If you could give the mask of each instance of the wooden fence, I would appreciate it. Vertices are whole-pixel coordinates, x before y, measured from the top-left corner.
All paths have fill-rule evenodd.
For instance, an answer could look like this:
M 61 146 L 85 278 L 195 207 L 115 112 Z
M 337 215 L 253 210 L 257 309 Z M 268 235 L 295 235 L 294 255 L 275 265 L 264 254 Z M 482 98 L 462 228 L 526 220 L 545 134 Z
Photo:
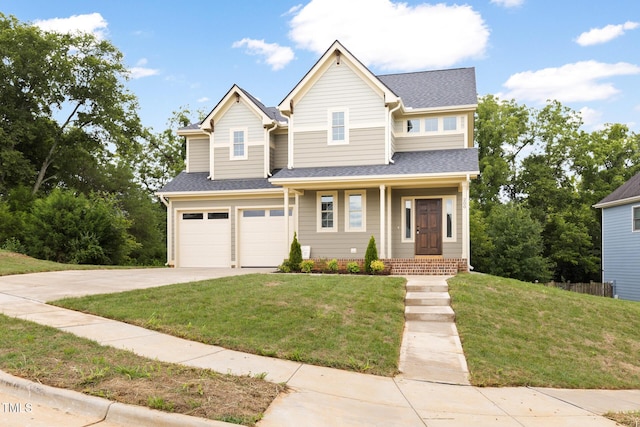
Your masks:
M 610 282 L 600 283 L 591 281 L 593 282 L 587 283 L 551 282 L 544 285 L 546 286 L 560 288 L 569 291 L 586 294 L 605 297 L 613 298 L 613 284 Z

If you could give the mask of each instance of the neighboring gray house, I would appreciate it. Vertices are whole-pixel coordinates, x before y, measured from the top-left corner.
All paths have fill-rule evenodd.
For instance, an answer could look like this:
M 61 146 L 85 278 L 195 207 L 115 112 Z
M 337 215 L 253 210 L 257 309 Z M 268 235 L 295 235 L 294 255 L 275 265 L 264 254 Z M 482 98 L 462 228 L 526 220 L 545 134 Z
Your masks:
M 294 230 L 303 246 L 309 246 L 311 258 L 363 259 L 370 236 L 375 236 L 379 257 L 387 260 L 395 272 L 448 273 L 469 269 L 469 182 L 479 174 L 477 149 L 473 148 L 474 115 L 477 105 L 475 69 L 467 68 L 376 76 L 336 41 L 277 107 L 268 107 L 235 84 L 202 122 L 178 130 L 187 140 L 186 169 L 157 193 L 168 208 L 168 264 L 176 266 L 246 267 L 279 265 L 287 256 Z
M 614 292 L 622 299 L 640 301 L 640 174 L 637 174 L 598 203 L 594 207 L 602 209 L 602 281 L 614 282 Z

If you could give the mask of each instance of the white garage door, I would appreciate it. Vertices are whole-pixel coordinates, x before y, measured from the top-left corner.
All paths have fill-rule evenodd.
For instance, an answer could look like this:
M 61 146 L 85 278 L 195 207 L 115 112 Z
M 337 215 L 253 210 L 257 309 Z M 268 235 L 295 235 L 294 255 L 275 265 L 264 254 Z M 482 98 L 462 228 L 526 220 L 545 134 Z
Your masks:
M 241 267 L 274 267 L 280 265 L 287 256 L 289 251 L 285 237 L 285 218 L 283 209 L 253 209 L 241 211 L 239 216 L 240 222 L 239 232 L 240 242 L 239 258 Z M 292 213 L 290 209 L 289 216 L 289 224 L 290 236 L 293 237 L 293 228 Z
M 231 253 L 231 235 L 229 212 L 181 212 L 179 216 L 178 236 L 179 240 L 178 267 L 230 267 Z

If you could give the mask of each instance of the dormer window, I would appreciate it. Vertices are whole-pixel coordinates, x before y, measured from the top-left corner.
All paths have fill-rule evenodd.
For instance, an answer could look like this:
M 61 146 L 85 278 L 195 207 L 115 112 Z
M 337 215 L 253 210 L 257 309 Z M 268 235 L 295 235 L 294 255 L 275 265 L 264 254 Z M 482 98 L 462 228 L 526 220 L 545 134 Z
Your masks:
M 438 118 L 428 118 L 426 119 L 425 120 L 425 132 L 438 132 L 439 130 L 439 122 Z
M 457 117 L 444 117 L 443 120 L 443 130 L 446 131 L 453 131 L 457 130 Z
M 247 150 L 246 141 L 247 129 L 231 129 L 230 134 L 231 139 L 230 156 L 230 160 L 242 160 L 247 159 Z
M 329 123 L 328 136 L 328 144 L 349 144 L 349 134 L 348 125 L 349 119 L 348 110 L 345 108 L 340 108 L 338 109 L 333 109 L 329 110 L 328 119 Z
M 407 133 L 419 133 L 420 131 L 420 120 L 410 119 L 411 120 L 407 120 Z

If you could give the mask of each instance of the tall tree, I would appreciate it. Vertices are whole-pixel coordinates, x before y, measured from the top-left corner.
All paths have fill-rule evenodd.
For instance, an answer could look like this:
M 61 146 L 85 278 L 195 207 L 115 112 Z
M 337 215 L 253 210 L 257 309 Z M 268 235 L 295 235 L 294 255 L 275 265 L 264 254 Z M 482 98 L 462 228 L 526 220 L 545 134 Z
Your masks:
M 138 139 L 143 133 L 137 113 L 137 99 L 123 86 L 128 77 L 121 53 L 109 41 L 96 39 L 92 34 L 63 34 L 44 32 L 33 26 L 21 23 L 15 18 L 0 14 L 0 91 L 1 95 L 0 120 L 0 160 L 5 171 L 0 177 L 0 186 L 4 186 L 29 183 L 36 194 L 49 180 L 54 184 L 64 183 L 64 175 L 56 165 L 62 161 L 66 162 L 66 176 L 73 175 L 76 171 L 69 171 L 69 163 L 77 153 L 86 153 L 103 164 L 115 156 L 132 161 L 140 147 Z M 16 172 L 6 172 L 7 167 L 15 168 Z

